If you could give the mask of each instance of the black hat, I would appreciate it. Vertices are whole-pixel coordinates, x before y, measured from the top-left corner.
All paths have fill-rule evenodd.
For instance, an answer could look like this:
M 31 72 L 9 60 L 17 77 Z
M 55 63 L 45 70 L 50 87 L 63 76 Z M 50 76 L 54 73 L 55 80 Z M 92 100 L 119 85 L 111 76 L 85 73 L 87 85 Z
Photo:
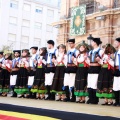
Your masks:
M 14 53 L 17 52 L 20 54 L 21 54 L 21 50 L 13 50 Z
M 48 40 L 47 42 L 48 44 L 52 44 L 54 47 L 54 41 L 52 40 Z
M 101 42 L 100 38 L 93 38 L 92 40 L 98 44 L 96 45 L 98 45 L 102 44 L 102 40 Z
M 4 52 L 1 51 L 0 53 L 2 56 Z
M 115 39 L 117 40 L 116 41 L 120 42 L 120 37 Z
M 70 42 L 75 43 L 75 39 L 71 39 L 67 40 L 67 42 Z
M 29 49 L 33 49 L 38 50 L 38 47 L 34 46 Z

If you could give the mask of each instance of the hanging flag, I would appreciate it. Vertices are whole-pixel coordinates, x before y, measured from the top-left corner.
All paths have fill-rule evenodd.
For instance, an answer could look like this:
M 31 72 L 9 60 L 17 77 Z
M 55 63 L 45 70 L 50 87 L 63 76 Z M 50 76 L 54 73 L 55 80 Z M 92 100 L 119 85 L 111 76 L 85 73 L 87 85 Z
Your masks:
M 86 34 L 86 18 L 85 20 L 86 16 L 86 5 L 82 5 L 82 6 L 72 8 L 71 11 L 71 15 L 70 30 L 70 35 L 73 36 L 83 35 Z

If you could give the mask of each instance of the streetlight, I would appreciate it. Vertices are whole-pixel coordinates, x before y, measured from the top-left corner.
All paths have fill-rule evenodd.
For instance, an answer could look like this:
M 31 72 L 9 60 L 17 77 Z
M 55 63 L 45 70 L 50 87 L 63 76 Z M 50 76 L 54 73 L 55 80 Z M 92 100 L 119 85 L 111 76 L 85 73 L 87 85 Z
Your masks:
M 87 36 L 88 44 L 89 45 L 91 45 L 91 40 L 93 39 L 92 34 L 89 34 L 88 38 Z

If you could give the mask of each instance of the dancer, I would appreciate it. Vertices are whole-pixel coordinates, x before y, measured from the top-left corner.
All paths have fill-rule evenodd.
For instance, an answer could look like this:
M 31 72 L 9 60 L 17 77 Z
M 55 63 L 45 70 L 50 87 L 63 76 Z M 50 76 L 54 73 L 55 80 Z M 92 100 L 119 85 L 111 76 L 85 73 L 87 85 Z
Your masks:
M 18 73 L 19 67 L 17 66 L 20 60 L 21 50 L 15 50 L 13 51 L 14 55 L 14 59 L 12 61 L 12 67 L 10 77 L 10 86 L 13 92 L 12 96 L 10 97 L 17 97 L 17 93 L 15 91 L 14 93 L 15 84 L 16 86 L 16 81 Z
M 53 62 L 56 66 L 56 69 L 54 77 L 53 82 L 51 89 L 52 91 L 51 92 L 55 94 L 58 94 L 58 99 L 57 97 L 56 101 L 60 101 L 63 100 L 64 95 L 64 91 L 62 90 L 64 77 L 65 71 L 65 67 L 67 63 L 66 47 L 66 46 L 62 44 L 61 43 L 58 47 L 58 52 L 56 56 L 56 61 L 54 58 Z
M 36 72 L 34 80 L 33 87 L 31 90 L 31 92 L 33 92 L 36 97 L 36 99 L 45 99 L 45 97 L 46 89 L 44 84 L 45 80 L 45 75 L 46 61 L 46 56 L 47 50 L 44 46 L 43 48 L 40 48 L 39 51 L 39 56 L 37 57 L 37 61 L 34 61 L 37 66 Z M 39 96 L 36 95 L 37 93 L 38 95 Z M 42 96 L 39 95 L 43 94 L 42 95 Z
M 75 47 L 75 39 L 70 39 L 67 41 L 70 48 L 70 50 L 68 50 L 67 57 L 67 66 L 65 71 L 64 82 L 64 86 L 63 90 L 64 88 L 66 95 L 66 99 L 65 97 L 64 102 L 71 101 L 71 102 L 75 102 L 76 100 L 76 96 L 74 94 L 74 89 L 75 81 L 75 77 L 77 69 L 77 66 L 73 63 L 74 59 L 78 56 L 79 52 Z M 70 93 L 72 93 L 72 98 L 70 95 Z M 71 97 L 71 99 L 69 98 Z
M 109 44 L 107 44 L 105 48 L 104 55 L 103 54 L 101 61 L 100 59 L 100 63 L 102 67 L 98 77 L 97 90 L 97 94 L 96 94 L 98 98 L 105 98 L 105 103 L 101 104 L 104 105 L 112 105 L 113 103 L 112 99 L 114 96 L 113 92 L 112 91 L 113 81 L 113 77 L 114 61 L 114 56 L 113 58 L 115 50 L 113 46 Z
M 103 55 L 103 50 L 101 50 L 99 46 L 102 42 L 101 42 L 100 38 L 93 38 L 91 44 L 93 48 L 94 49 L 89 52 L 90 62 L 90 66 L 88 72 L 87 85 L 89 96 L 89 101 L 88 99 L 87 104 L 98 104 L 99 101 L 97 97 L 96 98 L 96 93 L 98 78 L 99 73 L 101 69 L 101 65 L 99 64 L 100 60 Z
M 88 96 L 87 89 L 87 83 L 88 67 L 89 67 L 88 63 L 89 65 L 88 60 L 88 55 L 89 47 L 85 42 L 84 40 L 79 46 L 79 48 L 80 54 L 76 57 L 78 58 L 73 61 L 77 63 L 76 64 L 78 67 L 76 74 L 75 81 L 75 93 L 74 91 L 75 96 L 78 96 L 79 97 L 79 101 L 75 101 L 78 103 L 85 103 L 85 97 Z

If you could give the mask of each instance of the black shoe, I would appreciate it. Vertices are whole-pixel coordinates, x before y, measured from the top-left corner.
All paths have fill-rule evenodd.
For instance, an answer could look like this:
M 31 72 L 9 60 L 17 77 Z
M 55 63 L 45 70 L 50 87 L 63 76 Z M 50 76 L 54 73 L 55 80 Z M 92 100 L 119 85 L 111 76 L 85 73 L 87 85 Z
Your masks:
M 70 98 L 67 98 L 63 99 L 63 102 L 69 102 L 70 100 Z
M 26 98 L 24 97 L 26 96 L 22 95 L 17 98 Z
M 85 103 L 85 100 L 82 100 L 78 103 Z
M 91 104 L 97 105 L 99 103 L 97 102 L 92 102 Z
M 120 104 L 116 102 L 112 105 L 115 106 L 120 106 Z
M 39 99 L 40 101 L 41 97 L 37 97 L 35 98 L 36 100 Z
M 86 103 L 87 104 L 91 104 L 90 98 Z
M 103 105 L 108 105 L 108 102 L 104 102 L 106 103 L 100 104 Z
M 55 101 L 61 101 L 61 98 L 60 98 Z
M 17 97 L 17 94 L 16 93 L 11 96 L 12 97 Z
M 113 104 L 113 102 L 108 102 L 108 106 L 114 105 Z
M 50 100 L 50 97 L 46 97 L 48 98 L 45 98 L 45 100 Z
M 45 100 L 45 96 L 41 98 L 41 100 Z
M 75 98 L 71 98 L 70 101 L 71 102 L 75 102 L 77 100 Z

